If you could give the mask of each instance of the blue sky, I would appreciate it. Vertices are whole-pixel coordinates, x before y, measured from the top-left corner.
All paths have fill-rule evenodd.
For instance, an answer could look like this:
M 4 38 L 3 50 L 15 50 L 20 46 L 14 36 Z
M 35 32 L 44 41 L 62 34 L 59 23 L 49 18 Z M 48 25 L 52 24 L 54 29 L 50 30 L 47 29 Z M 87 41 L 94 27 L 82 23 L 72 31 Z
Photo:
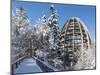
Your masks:
M 15 14 L 15 11 L 16 7 L 20 7 L 21 6 L 25 9 L 27 14 L 29 18 L 32 22 L 34 24 L 37 22 L 40 17 L 42 17 L 42 16 L 44 13 L 47 17 L 47 19 L 50 15 L 50 9 L 49 11 L 50 5 L 54 4 L 52 5 L 54 5 L 56 10 L 57 10 L 59 18 L 59 27 L 61 28 L 67 20 L 71 17 L 76 16 L 74 17 L 79 17 L 85 24 L 89 31 L 92 38 L 93 39 L 95 39 L 95 30 L 96 24 L 95 26 L 96 19 L 95 21 L 96 17 L 95 15 L 96 13 L 96 7 L 94 6 L 84 5 L 80 5 L 66 4 L 60 4 L 46 3 L 29 2 L 25 2 L 13 1 L 12 4 L 12 9 Z

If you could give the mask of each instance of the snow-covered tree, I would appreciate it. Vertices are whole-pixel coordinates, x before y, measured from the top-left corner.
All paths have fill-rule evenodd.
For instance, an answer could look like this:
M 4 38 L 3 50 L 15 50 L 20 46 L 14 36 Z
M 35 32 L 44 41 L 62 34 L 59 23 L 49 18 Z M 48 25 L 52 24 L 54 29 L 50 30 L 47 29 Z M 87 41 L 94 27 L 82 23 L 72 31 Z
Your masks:
M 77 64 L 74 66 L 73 65 L 73 70 L 87 69 L 95 69 L 95 48 L 91 48 L 89 49 L 83 49 L 83 53 L 82 51 L 81 55 L 78 60 Z
M 59 32 L 58 21 L 58 16 L 57 12 L 54 7 L 54 5 L 51 5 L 50 9 L 51 13 L 50 17 L 48 19 L 48 25 L 50 28 L 50 36 L 49 41 L 51 45 L 50 48 L 56 50 L 57 49 L 58 37 Z
M 24 11 L 23 7 L 19 7 L 16 9 L 16 13 L 13 15 L 12 16 L 12 31 L 11 35 L 12 39 L 12 51 L 14 54 L 18 54 L 23 55 L 20 53 L 24 53 L 28 48 L 29 50 L 30 46 L 30 44 L 32 49 L 32 45 L 33 41 L 32 43 L 33 37 L 34 35 L 35 37 L 35 32 L 34 28 L 32 24 L 29 20 L 26 13 L 25 14 L 25 9 Z
M 58 20 L 58 16 L 57 12 L 54 7 L 54 5 L 51 5 L 50 8 L 51 15 L 50 16 L 48 19 L 48 25 L 50 30 L 49 31 L 49 45 L 50 43 L 49 47 L 49 51 L 48 60 L 51 64 L 52 65 L 56 67 L 55 64 L 57 64 L 61 65 L 61 63 L 54 62 L 56 61 L 54 60 L 59 61 L 61 61 L 58 56 L 59 55 L 58 52 L 59 50 L 58 49 L 59 37 L 59 33 Z
M 49 28 L 47 24 L 47 19 L 45 15 L 44 15 L 39 19 L 38 24 L 38 30 L 37 28 L 38 32 L 38 35 L 37 33 L 38 39 L 38 43 L 39 41 L 38 46 L 39 46 L 38 49 L 39 50 L 43 52 L 43 54 L 44 60 L 46 58 L 48 53 L 49 47 Z M 39 52 L 38 50 L 37 52 Z

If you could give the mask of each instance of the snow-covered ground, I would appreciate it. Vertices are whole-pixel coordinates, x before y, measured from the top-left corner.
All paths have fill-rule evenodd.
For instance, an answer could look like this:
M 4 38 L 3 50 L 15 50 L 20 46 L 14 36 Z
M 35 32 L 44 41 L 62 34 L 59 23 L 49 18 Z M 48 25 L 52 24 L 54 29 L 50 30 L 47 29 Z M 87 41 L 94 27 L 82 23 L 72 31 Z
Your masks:
M 37 65 L 36 61 L 32 58 L 26 58 L 28 59 L 24 59 L 24 60 L 20 65 L 14 72 L 15 74 L 18 73 L 29 73 L 38 72 L 42 72 L 42 71 L 38 65 Z

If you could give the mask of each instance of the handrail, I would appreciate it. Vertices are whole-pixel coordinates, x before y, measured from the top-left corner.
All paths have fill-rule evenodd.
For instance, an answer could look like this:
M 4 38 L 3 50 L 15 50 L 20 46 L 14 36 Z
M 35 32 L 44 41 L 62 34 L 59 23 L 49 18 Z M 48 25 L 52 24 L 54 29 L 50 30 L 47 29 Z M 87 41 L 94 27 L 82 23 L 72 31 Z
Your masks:
M 12 71 L 12 75 L 14 74 L 14 69 L 16 69 L 20 64 L 26 56 L 24 56 L 20 58 L 13 62 L 10 63 L 12 63 L 11 66 Z
M 27 56 L 24 56 L 20 58 L 13 62 L 11 63 L 14 64 L 19 61 L 26 57 Z
M 42 64 L 49 69 L 48 72 L 50 70 L 55 71 L 59 71 L 59 70 L 52 66 L 47 64 L 46 62 L 42 61 L 36 57 L 34 57 L 37 61 L 41 62 L 41 66 Z M 46 68 L 46 70 L 47 70 L 47 69 Z

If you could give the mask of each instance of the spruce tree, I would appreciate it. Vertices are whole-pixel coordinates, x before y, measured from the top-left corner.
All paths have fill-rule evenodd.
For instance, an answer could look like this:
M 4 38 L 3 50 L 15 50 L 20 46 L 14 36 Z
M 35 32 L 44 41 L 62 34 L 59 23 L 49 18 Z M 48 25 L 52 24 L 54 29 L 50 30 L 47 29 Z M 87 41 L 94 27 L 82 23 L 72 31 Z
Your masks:
M 58 17 L 57 12 L 54 8 L 54 5 L 51 5 L 50 9 L 51 13 L 51 17 L 50 15 L 48 22 L 48 26 L 50 27 L 50 33 L 51 31 L 50 36 L 50 40 L 49 40 L 51 44 L 51 49 L 52 49 L 56 50 L 57 48 L 58 36 L 59 32 L 58 21 Z
M 51 5 L 50 10 L 51 14 L 49 18 L 48 19 L 48 25 L 50 30 L 49 33 L 50 31 L 49 38 L 49 45 L 50 43 L 49 47 L 50 51 L 49 49 L 49 54 L 48 58 L 50 59 L 48 59 L 51 64 L 56 67 L 56 64 L 61 64 L 54 61 L 60 61 L 58 58 L 58 54 L 59 56 L 58 52 L 59 50 L 58 49 L 59 37 L 59 33 L 58 20 L 58 15 L 56 9 L 55 10 L 54 5 Z

